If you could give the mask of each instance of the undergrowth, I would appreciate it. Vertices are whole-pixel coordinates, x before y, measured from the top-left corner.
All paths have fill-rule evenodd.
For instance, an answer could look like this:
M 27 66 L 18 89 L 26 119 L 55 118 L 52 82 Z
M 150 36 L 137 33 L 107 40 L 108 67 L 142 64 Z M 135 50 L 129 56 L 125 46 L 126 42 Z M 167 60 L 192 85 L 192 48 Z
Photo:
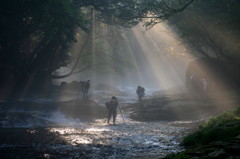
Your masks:
M 199 130 L 185 137 L 181 144 L 182 146 L 189 147 L 189 148 L 182 152 L 175 154 L 170 154 L 163 158 L 166 159 L 179 159 L 202 158 L 212 158 L 211 154 L 212 156 L 219 159 L 220 154 L 223 158 L 225 157 L 226 158 L 230 156 L 233 156 L 233 154 L 227 154 L 232 152 L 230 151 L 231 147 L 226 147 L 227 145 L 226 143 L 230 141 L 235 137 L 240 135 L 240 106 L 238 107 L 230 110 L 226 112 L 207 121 L 200 125 Z M 230 143 L 230 146 L 235 146 Z M 238 144 L 237 141 L 236 144 Z
M 185 137 L 181 144 L 183 146 L 192 146 L 203 145 L 216 141 L 223 141 L 225 140 L 236 136 L 239 135 L 240 129 L 240 106 L 238 107 L 230 110 L 201 124 L 199 128 L 196 132 Z

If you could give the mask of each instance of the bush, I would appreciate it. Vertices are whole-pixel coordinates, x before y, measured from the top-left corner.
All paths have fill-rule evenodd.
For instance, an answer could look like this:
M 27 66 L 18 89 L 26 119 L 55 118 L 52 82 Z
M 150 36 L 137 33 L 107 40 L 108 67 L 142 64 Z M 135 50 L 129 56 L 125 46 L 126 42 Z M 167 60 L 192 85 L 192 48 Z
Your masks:
M 209 120 L 201 125 L 200 124 L 199 130 L 194 133 L 189 135 L 190 136 L 185 137 L 181 145 L 186 146 L 190 146 L 205 145 L 211 142 L 218 141 L 223 141 L 225 140 L 236 136 L 239 135 L 240 129 L 240 118 L 239 114 L 240 110 L 240 107 L 235 108 L 237 109 L 233 109 L 226 112 L 216 117 Z

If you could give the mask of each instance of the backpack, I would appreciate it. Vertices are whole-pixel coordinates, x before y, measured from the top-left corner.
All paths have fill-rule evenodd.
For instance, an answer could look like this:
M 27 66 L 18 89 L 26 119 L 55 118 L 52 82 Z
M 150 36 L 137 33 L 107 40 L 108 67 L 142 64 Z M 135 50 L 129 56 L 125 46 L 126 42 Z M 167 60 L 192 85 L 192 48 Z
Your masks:
M 136 92 L 139 96 L 139 94 L 144 94 L 145 89 L 143 87 L 139 87 Z
M 142 86 L 140 89 L 141 94 L 142 92 L 143 94 L 145 90 Z
M 116 110 L 118 105 L 118 103 L 117 99 L 113 99 L 115 100 L 112 100 L 108 103 L 110 103 L 110 109 L 112 110 Z

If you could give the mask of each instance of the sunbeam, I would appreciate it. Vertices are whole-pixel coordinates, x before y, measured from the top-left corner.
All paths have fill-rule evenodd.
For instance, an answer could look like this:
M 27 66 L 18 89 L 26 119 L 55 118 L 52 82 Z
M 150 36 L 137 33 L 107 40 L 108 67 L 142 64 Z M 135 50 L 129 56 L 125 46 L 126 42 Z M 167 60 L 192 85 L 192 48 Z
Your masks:
M 240 48 L 240 1 L 234 0 L 209 1 L 191 0 L 80 0 L 20 0 L 16 1 L 2 0 L 0 4 L 0 148 L 1 158 L 57 158 L 61 159 L 70 158 L 108 159 L 185 158 L 240 158 L 238 151 L 240 143 L 240 56 L 239 52 Z

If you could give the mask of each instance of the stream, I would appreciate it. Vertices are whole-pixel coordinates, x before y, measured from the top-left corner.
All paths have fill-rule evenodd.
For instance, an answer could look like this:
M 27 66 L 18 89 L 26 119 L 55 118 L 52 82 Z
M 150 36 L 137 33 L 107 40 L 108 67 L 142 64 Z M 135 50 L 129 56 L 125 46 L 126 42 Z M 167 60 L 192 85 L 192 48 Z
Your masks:
M 107 124 L 105 119 L 98 119 L 93 122 L 81 121 L 80 119 L 72 118 L 59 111 L 55 111 L 49 110 L 44 112 L 41 110 L 24 110 L 17 108 L 7 110 L 5 109 L 1 109 L 0 128 L 1 139 L 0 146 L 0 155 L 6 158 L 54 158 L 63 159 L 68 158 L 111 159 L 132 159 L 136 158 L 141 159 L 152 158 L 152 159 L 165 157 L 168 154 L 182 151 L 184 148 L 178 145 L 182 139 L 198 125 L 199 121 L 170 121 L 141 122 L 130 119 L 128 113 L 122 109 L 122 115 L 118 112 L 116 125 Z M 121 106 L 127 107 L 129 103 L 134 103 L 136 100 L 132 92 L 132 96 L 128 94 L 119 95 L 119 100 L 122 101 Z M 106 94 L 101 97 L 92 96 L 92 99 L 94 99 L 103 106 L 103 102 L 102 98 L 107 98 Z

